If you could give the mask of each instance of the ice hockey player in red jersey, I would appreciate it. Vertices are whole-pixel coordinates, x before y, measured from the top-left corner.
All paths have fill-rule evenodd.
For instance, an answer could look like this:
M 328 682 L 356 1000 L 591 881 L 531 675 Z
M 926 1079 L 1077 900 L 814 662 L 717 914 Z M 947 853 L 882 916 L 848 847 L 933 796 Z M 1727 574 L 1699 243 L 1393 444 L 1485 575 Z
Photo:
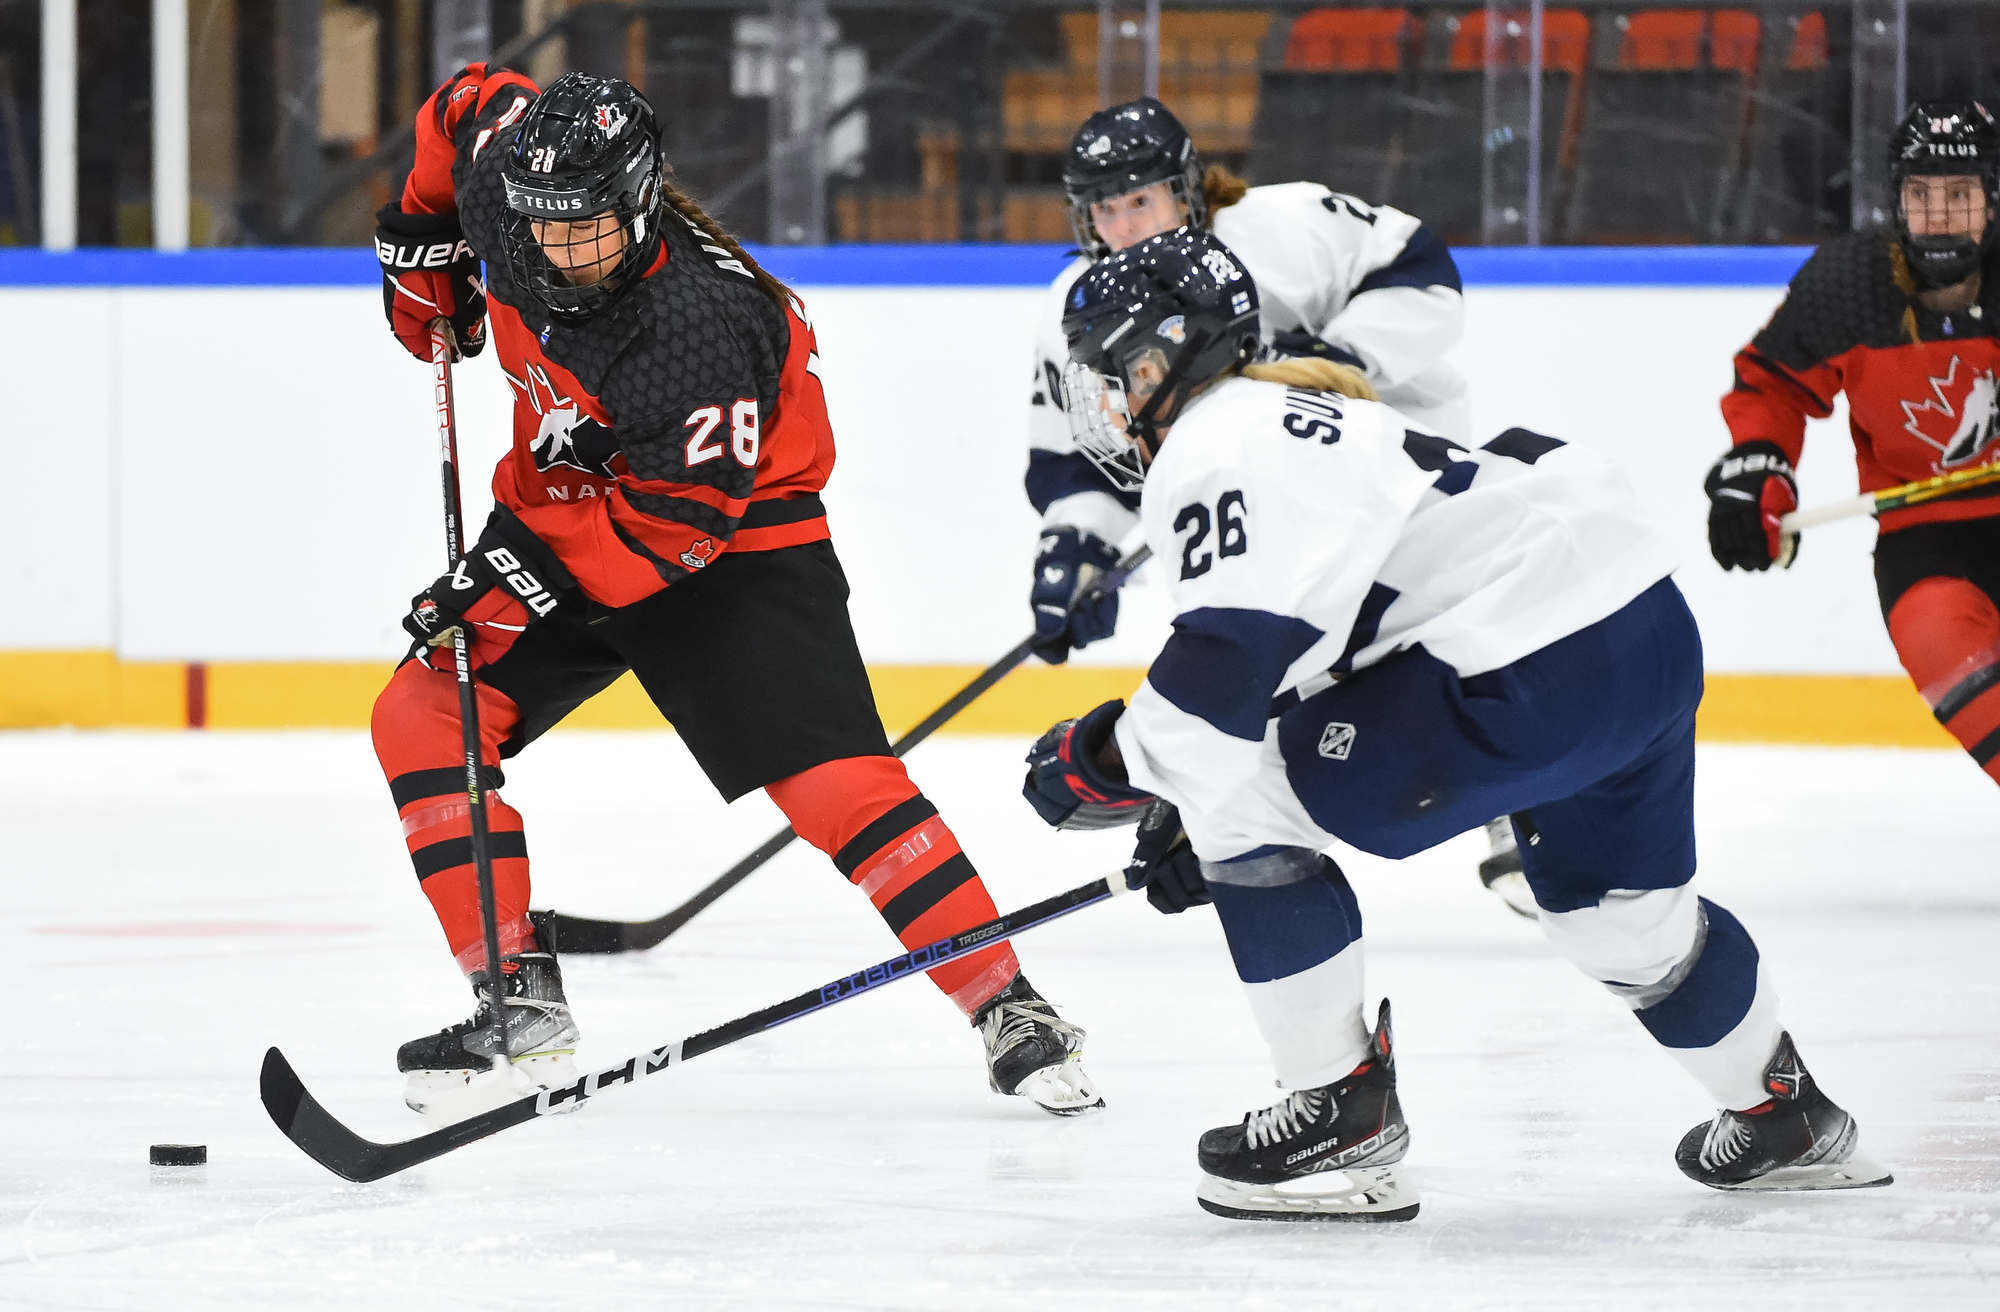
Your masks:
M 374 706 L 373 734 L 418 876 L 460 967 L 481 989 L 486 968 L 470 842 L 455 685 L 438 639 L 464 626 L 476 668 L 485 767 L 500 786 L 499 765 L 630 668 L 725 799 L 761 788 L 864 895 L 907 946 L 932 942 L 995 916 L 995 905 L 952 833 L 889 750 L 846 611 L 847 587 L 819 497 L 835 458 L 811 327 L 801 302 L 672 182 L 651 105 L 628 83 L 571 73 L 542 91 L 516 72 L 474 64 L 458 73 L 418 111 L 416 161 L 400 196 L 378 216 L 386 314 L 401 344 L 428 361 L 431 323 L 448 320 L 462 354 L 477 354 L 489 332 L 514 397 L 512 445 L 495 473 L 493 515 L 455 568 L 415 598 L 404 625 L 418 641 Z M 992 1087 L 1064 1114 L 1102 1105 L 1079 1061 L 1083 1031 L 1056 1016 L 1003 943 L 933 972 L 933 979 L 983 1035 Z M 520 812 L 489 793 L 508 1056 L 539 1085 L 574 1080 L 569 1054 L 578 1038 L 553 952 L 528 919 L 529 863 Z M 472 1018 L 399 1050 L 411 1106 L 446 1116 L 491 1099 L 490 1036 L 484 1002 Z
M 2000 270 L 1995 267 L 1995 220 L 2000 201 L 2000 129 L 1978 102 L 1917 103 L 1895 131 L 1889 156 L 1899 199 L 1895 229 L 1854 232 L 1825 242 L 1796 274 L 1776 315 L 1735 358 L 1736 382 L 1721 404 L 1734 444 L 1707 474 L 1710 549 L 1722 567 L 1763 571 L 1785 556 L 1777 523 L 1798 502 L 1792 473 L 1803 449 L 1806 420 L 1829 418 L 1836 395 L 1845 391 L 1863 492 L 1994 462 L 2000 451 Z M 1881 608 L 1899 658 L 1937 717 L 1989 776 L 2000 779 L 2000 498 L 1994 486 L 1881 515 L 1874 567 Z

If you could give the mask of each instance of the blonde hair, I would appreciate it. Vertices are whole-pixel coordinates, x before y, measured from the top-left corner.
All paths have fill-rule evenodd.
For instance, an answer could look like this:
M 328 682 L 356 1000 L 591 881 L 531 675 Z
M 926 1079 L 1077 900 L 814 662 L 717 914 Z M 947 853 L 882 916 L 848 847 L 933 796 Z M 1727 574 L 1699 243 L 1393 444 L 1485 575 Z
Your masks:
M 696 227 L 717 245 L 725 249 L 748 270 L 762 289 L 782 308 L 790 300 L 790 289 L 767 271 L 752 258 L 734 236 L 709 215 L 697 201 L 674 186 L 667 172 L 663 169 L 660 182 L 663 199 L 666 205 Z
M 1216 212 L 1241 200 L 1249 188 L 1248 182 L 1222 165 L 1212 164 L 1206 168 L 1202 181 L 1201 188 L 1211 220 Z
M 1242 376 L 1256 380 L 1281 383 L 1290 386 L 1337 393 L 1357 399 L 1376 401 L 1380 399 L 1375 389 L 1361 372 L 1350 365 L 1319 357 L 1294 357 L 1269 362 L 1246 364 L 1241 369 Z

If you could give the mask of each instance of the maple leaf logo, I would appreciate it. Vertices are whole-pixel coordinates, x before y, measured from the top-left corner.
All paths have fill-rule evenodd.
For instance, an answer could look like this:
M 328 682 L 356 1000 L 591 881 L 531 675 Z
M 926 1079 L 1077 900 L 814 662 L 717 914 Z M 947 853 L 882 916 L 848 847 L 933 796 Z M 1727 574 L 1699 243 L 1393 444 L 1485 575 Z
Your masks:
M 689 570 L 700 570 L 715 556 L 715 548 L 712 538 L 705 537 L 693 543 L 690 548 L 680 554 L 679 560 Z
M 1905 431 L 1941 453 L 1934 465 L 1941 471 L 1973 464 L 2000 435 L 2000 382 L 1993 371 L 1965 371 L 1971 376 L 1961 383 L 1961 359 L 1954 355 L 1943 377 L 1928 377 L 1930 396 L 1920 402 L 1900 401 L 1906 420 Z M 1943 424 L 1926 420 L 1933 415 L 1952 425 L 1947 433 Z

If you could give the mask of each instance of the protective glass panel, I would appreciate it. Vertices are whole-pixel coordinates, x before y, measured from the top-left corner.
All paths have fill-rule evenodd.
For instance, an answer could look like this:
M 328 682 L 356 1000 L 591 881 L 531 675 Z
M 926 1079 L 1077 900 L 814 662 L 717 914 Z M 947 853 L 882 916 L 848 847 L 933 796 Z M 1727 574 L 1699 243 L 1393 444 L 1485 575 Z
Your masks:
M 1811 241 L 1886 212 L 1884 139 L 1907 98 L 1977 92 L 2000 40 L 2000 5 L 1986 0 L 1456 0 L 1444 3 L 1180 3 L 1140 0 L 971 6 L 959 0 L 755 0 L 574 5 L 558 0 L 188 0 L 192 239 L 198 244 L 359 244 L 408 167 L 413 113 L 455 62 L 481 52 L 548 80 L 572 68 L 627 77 L 657 100 L 676 179 L 737 233 L 757 241 L 1069 241 L 1059 174 L 1075 126 L 1102 105 L 1152 90 L 1187 123 L 1206 159 L 1259 184 L 1305 178 L 1414 212 L 1451 243 L 1722 243 Z M 85 243 L 144 243 L 150 234 L 150 5 L 79 0 L 78 238 Z M 39 0 L 0 0 L 0 242 L 35 239 L 40 193 Z

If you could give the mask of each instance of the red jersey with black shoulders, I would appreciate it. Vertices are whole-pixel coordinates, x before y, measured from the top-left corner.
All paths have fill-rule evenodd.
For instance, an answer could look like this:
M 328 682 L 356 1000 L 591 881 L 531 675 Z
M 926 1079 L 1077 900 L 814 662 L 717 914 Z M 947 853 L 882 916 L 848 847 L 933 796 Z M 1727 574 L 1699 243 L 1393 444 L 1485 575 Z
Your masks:
M 1891 233 L 1873 230 L 1846 234 L 1822 244 L 1792 279 L 1784 302 L 1757 336 L 1735 358 L 1735 384 L 1721 404 L 1734 444 L 1763 440 L 1777 444 L 1796 465 L 1802 454 L 1806 420 L 1829 418 L 1837 394 L 1846 393 L 1862 492 L 1869 492 L 2000 459 L 2000 274 L 1989 257 L 1978 304 L 1947 315 L 1923 308 Z M 1881 515 L 1884 532 L 1917 523 L 2000 516 L 2000 487 Z
M 781 306 L 741 262 L 667 205 L 660 208 L 661 247 L 651 266 L 605 310 L 581 322 L 558 319 L 510 278 L 499 240 L 506 205 L 499 164 L 539 89 L 521 74 L 473 65 L 460 72 L 418 112 L 416 160 L 400 201 L 405 212 L 456 213 L 464 238 L 485 263 L 492 341 L 514 395 L 512 446 L 493 476 L 493 497 L 557 555 L 589 598 L 609 606 L 629 605 L 708 565 L 721 551 L 771 550 L 829 536 L 819 496 L 835 460 L 812 329 L 796 296 Z

